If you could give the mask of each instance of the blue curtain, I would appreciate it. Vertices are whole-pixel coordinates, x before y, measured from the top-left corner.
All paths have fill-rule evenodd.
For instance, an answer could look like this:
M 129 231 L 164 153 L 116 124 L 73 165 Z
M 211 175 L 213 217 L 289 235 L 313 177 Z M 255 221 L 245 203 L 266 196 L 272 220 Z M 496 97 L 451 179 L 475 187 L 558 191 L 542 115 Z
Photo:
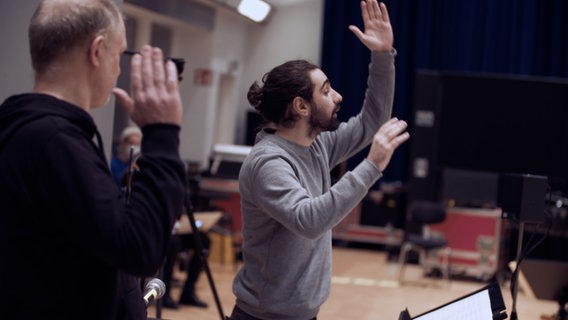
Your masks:
M 393 115 L 411 122 L 410 116 L 413 106 L 414 79 L 417 69 L 429 69 L 449 71 L 466 71 L 559 77 L 568 78 L 568 0 L 385 0 L 391 20 L 395 37 L 394 45 L 398 53 L 396 60 L 396 88 Z M 359 1 L 353 0 L 325 0 L 322 54 L 322 69 L 328 76 L 333 86 L 344 98 L 339 117 L 344 120 L 359 112 L 366 88 L 367 68 L 370 56 L 368 50 L 347 27 L 352 23 L 363 29 Z M 398 150 L 386 171 L 382 181 L 406 181 L 408 168 L 408 142 Z M 348 167 L 352 168 L 366 156 L 368 148 L 348 162 Z

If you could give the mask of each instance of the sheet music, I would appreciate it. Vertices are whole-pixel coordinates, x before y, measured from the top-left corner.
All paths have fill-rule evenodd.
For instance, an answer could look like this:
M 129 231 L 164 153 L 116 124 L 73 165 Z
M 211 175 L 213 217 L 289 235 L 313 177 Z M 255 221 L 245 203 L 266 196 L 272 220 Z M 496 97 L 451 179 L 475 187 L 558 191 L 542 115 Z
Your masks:
M 419 320 L 453 320 L 457 319 L 464 320 L 484 320 L 493 319 L 489 290 L 484 290 L 477 293 L 449 304 L 440 308 L 424 314 L 412 319 Z

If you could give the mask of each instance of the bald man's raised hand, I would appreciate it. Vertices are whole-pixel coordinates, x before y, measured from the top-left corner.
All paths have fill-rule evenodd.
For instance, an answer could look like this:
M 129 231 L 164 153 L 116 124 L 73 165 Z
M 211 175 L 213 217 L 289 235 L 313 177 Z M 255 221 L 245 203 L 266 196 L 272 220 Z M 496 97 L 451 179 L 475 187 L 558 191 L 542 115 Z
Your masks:
M 175 64 L 171 61 L 164 62 L 162 50 L 158 48 L 146 45 L 142 48 L 141 53 L 133 56 L 131 63 L 131 96 L 126 92 L 119 88 L 115 88 L 113 92 L 130 117 L 137 125 L 141 127 L 145 125 L 156 123 L 163 123 L 181 126 L 182 116 L 182 105 L 179 90 L 178 73 Z

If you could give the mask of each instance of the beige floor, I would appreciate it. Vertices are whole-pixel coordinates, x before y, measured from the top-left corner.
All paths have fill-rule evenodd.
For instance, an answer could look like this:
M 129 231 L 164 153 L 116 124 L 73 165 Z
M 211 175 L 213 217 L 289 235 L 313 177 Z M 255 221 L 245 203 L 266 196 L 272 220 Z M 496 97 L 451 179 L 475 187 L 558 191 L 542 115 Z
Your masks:
M 421 277 L 422 271 L 418 266 L 409 265 L 404 278 L 410 282 L 400 287 L 396 281 L 397 266 L 387 261 L 385 253 L 381 251 L 334 247 L 333 283 L 331 295 L 322 307 L 318 316 L 319 320 L 342 320 L 349 319 L 366 320 L 397 319 L 401 311 L 407 307 L 411 315 L 416 315 L 451 301 L 483 287 L 485 283 L 474 281 L 464 281 L 452 280 L 449 284 L 441 280 L 433 280 Z M 178 310 L 162 309 L 161 319 L 178 320 L 187 320 L 194 319 L 207 320 L 222 319 L 215 302 L 213 294 L 205 273 L 200 278 L 198 284 L 198 295 L 210 304 L 208 309 L 182 306 Z M 231 290 L 231 285 L 235 270 L 233 266 L 209 262 L 212 278 L 220 300 L 221 308 L 226 315 L 230 314 L 234 303 L 234 297 Z M 540 320 L 542 315 L 549 316 L 555 314 L 558 305 L 553 301 L 541 301 L 527 298 L 521 291 L 517 298 L 517 314 L 519 320 Z M 508 287 L 503 287 L 502 292 L 507 308 L 507 314 L 510 316 L 512 298 Z M 152 305 L 148 310 L 150 317 L 156 317 L 156 310 Z M 174 297 L 179 296 L 179 289 L 173 289 Z M 185 276 L 179 272 L 176 276 L 181 279 Z

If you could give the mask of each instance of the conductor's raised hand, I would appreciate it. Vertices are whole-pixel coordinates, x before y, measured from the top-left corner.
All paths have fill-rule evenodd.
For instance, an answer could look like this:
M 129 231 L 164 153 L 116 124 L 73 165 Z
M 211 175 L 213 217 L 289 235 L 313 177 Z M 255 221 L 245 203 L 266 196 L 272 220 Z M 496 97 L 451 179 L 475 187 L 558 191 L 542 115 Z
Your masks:
M 131 63 L 131 96 L 126 92 L 119 88 L 115 88 L 113 92 L 130 117 L 137 125 L 141 127 L 148 124 L 159 123 L 172 124 L 181 126 L 182 114 L 182 106 L 178 83 L 178 74 L 175 64 L 171 61 L 164 62 L 162 50 L 158 48 L 146 45 L 142 48 L 141 53 L 133 56 Z
M 371 161 L 381 172 L 384 171 L 390 161 L 395 150 L 404 142 L 408 140 L 410 136 L 408 132 L 405 132 L 407 125 L 405 121 L 395 118 L 391 118 L 380 127 L 373 139 L 367 159 Z
M 361 8 L 364 27 L 364 32 L 360 30 L 357 26 L 350 25 L 349 28 L 360 40 L 360 41 L 372 51 L 390 51 L 393 46 L 393 33 L 388 12 L 385 4 L 381 2 L 380 4 L 375 0 L 363 0 L 361 3 Z

